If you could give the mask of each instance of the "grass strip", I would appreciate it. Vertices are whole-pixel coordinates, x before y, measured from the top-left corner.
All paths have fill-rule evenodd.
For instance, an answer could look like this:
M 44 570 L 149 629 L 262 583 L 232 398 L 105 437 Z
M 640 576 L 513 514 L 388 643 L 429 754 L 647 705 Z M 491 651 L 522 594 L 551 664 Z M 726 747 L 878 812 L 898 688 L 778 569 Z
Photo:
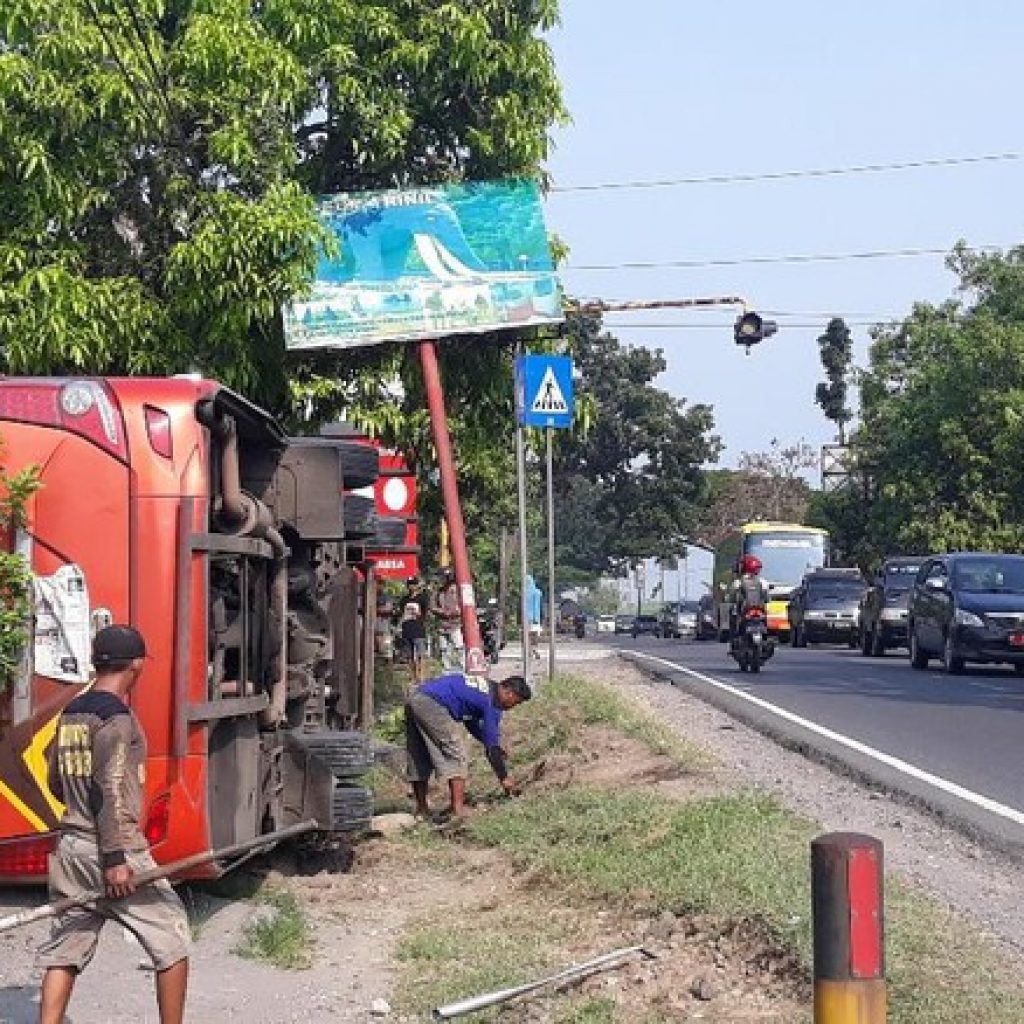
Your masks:
M 235 949 L 236 954 L 245 958 L 263 960 L 281 969 L 306 969 L 312 964 L 312 937 L 306 917 L 294 893 L 286 889 L 275 888 L 262 890 L 257 903 L 267 909 L 244 927 L 241 941 Z
M 642 743 L 655 753 L 668 755 L 682 767 L 698 770 L 710 768 L 715 761 L 705 749 L 684 741 L 675 730 L 663 723 L 647 710 L 619 693 L 611 686 L 571 676 L 557 676 L 553 681 L 544 683 L 537 698 L 506 716 L 506 727 L 514 740 L 514 762 L 523 763 L 536 760 L 550 753 L 564 752 L 574 747 L 581 727 L 602 725 L 611 728 Z
M 507 852 L 518 866 L 540 874 L 555 888 L 580 898 L 597 898 L 651 913 L 665 910 L 762 919 L 811 966 L 809 843 L 815 828 L 768 796 L 746 792 L 685 803 L 633 791 L 577 790 L 506 806 L 472 822 L 471 837 Z M 978 932 L 920 892 L 898 882 L 889 881 L 887 911 L 890 1024 L 1002 1024 L 1024 1020 L 1024 994 L 993 947 Z
M 402 1012 L 420 1015 L 448 1002 L 516 985 L 564 966 L 559 957 L 563 945 L 571 940 L 573 932 L 570 920 L 532 902 L 520 900 L 470 915 L 422 921 L 407 930 L 398 947 L 397 956 L 404 966 L 396 993 L 396 1002 Z M 474 1022 L 498 1020 L 499 1008 L 473 1015 Z
M 809 825 L 766 796 L 748 793 L 681 803 L 641 792 L 577 789 L 507 806 L 471 822 L 471 837 L 508 852 L 519 866 L 547 875 L 553 884 L 576 892 L 580 897 L 606 899 L 655 914 L 667 909 L 677 914 L 706 913 L 727 917 L 762 917 L 785 940 L 805 952 L 810 948 L 807 844 L 814 833 Z

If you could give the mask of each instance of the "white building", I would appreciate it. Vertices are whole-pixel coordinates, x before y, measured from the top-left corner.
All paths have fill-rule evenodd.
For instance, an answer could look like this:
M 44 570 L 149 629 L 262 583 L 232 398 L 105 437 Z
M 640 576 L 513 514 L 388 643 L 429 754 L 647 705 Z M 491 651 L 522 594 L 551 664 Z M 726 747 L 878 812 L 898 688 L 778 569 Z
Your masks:
M 701 548 L 689 546 L 685 555 L 675 558 L 675 567 L 671 568 L 654 558 L 645 559 L 636 570 L 630 569 L 625 577 L 602 577 L 602 584 L 616 589 L 620 597 L 620 611 L 636 611 L 638 593 L 645 609 L 671 602 L 691 600 L 695 601 L 708 592 L 712 582 L 714 557 L 711 551 Z

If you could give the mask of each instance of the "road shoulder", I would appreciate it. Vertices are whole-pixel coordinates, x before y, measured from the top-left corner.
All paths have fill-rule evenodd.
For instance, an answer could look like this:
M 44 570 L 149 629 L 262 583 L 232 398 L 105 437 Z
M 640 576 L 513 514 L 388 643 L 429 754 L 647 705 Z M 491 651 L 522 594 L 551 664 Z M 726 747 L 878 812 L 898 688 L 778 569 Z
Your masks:
M 893 799 L 887 792 L 835 771 L 797 749 L 788 748 L 705 697 L 705 687 L 696 695 L 687 688 L 670 684 L 665 673 L 651 674 L 622 659 L 600 665 L 600 678 L 630 693 L 690 741 L 711 748 L 723 763 L 720 769 L 776 796 L 795 811 L 822 824 L 823 831 L 850 830 L 867 832 L 884 841 L 888 866 L 978 926 L 1024 967 L 1024 908 L 1020 900 L 1020 863 L 938 819 L 932 814 Z M 582 666 L 575 671 L 587 674 Z

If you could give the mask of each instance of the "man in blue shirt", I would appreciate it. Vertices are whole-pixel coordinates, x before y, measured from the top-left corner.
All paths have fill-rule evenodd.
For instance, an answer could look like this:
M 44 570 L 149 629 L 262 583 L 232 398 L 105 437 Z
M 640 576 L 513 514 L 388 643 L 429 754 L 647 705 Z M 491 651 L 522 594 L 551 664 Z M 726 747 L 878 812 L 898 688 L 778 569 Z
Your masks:
M 406 739 L 408 760 L 407 777 L 412 785 L 417 814 L 425 818 L 429 813 L 427 798 L 429 779 L 433 773 L 448 783 L 450 794 L 450 815 L 457 820 L 464 815 L 468 761 L 461 736 L 460 723 L 484 746 L 489 761 L 505 792 L 511 794 L 517 792 L 517 786 L 508 772 L 500 732 L 503 712 L 531 698 L 531 689 L 523 677 L 517 675 L 497 682 L 452 671 L 428 681 L 416 690 L 405 705 Z

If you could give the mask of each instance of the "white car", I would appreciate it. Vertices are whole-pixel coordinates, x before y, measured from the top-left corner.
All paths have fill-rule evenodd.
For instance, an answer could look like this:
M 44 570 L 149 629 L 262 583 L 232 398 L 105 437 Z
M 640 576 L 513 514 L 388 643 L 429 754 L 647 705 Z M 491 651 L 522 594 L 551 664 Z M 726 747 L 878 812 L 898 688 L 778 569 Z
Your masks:
M 615 615 L 598 615 L 596 622 L 596 631 L 599 633 L 615 633 Z

